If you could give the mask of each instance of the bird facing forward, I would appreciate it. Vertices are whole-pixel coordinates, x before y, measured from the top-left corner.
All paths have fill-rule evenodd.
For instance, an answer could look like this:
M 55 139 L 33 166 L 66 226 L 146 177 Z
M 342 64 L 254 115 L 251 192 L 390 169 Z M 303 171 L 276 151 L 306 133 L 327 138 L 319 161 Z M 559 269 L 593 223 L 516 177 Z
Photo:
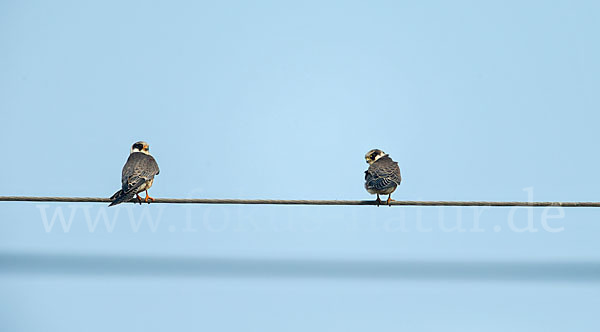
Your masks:
M 154 176 L 159 174 L 159 168 L 156 161 L 149 153 L 149 145 L 143 141 L 139 141 L 132 145 L 129 157 L 122 170 L 122 188 L 111 197 L 112 202 L 109 206 L 115 205 L 129 201 L 135 196 L 141 205 L 142 200 L 138 193 L 146 190 L 146 196 L 143 201 L 148 202 L 155 200 L 148 195 L 148 189 L 153 185 Z
M 389 156 L 389 155 L 378 149 L 372 149 L 365 156 L 366 162 L 370 165 L 367 171 L 365 171 L 365 189 L 371 194 L 377 194 L 377 206 L 381 205 L 381 201 L 379 195 L 389 195 L 386 204 L 391 205 L 391 193 L 393 193 L 400 184 L 401 180 L 400 170 L 397 162 L 394 162 Z

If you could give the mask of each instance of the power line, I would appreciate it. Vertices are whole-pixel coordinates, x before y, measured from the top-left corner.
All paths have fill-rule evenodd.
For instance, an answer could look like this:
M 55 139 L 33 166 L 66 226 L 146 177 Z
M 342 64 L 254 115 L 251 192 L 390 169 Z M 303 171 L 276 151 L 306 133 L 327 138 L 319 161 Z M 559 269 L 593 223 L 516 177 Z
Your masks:
M 238 204 L 261 205 L 336 205 L 341 206 L 364 205 L 377 205 L 376 201 L 372 200 L 288 200 L 266 199 L 221 199 L 199 198 L 157 198 L 151 203 L 174 204 Z M 458 206 L 471 207 L 478 206 L 501 207 L 600 207 L 600 202 L 528 202 L 506 201 L 392 201 L 390 205 L 401 206 Z M 0 196 L 0 201 L 35 202 L 66 202 L 89 203 L 109 203 L 112 201 L 108 198 L 88 197 L 46 197 L 24 196 Z M 129 202 L 132 203 L 137 203 L 136 199 Z M 384 201 L 381 205 L 385 205 Z

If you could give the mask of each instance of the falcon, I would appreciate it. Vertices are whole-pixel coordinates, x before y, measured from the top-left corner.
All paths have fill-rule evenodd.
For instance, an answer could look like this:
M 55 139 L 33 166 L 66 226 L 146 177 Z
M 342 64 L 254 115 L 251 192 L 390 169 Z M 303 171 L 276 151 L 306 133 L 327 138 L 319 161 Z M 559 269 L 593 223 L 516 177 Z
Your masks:
M 401 176 L 398 163 L 393 161 L 389 156 L 389 155 L 378 149 L 372 149 L 365 156 L 366 162 L 370 165 L 367 171 L 365 171 L 365 189 L 371 194 L 377 194 L 377 207 L 382 203 L 379 195 L 389 195 L 386 204 L 391 206 L 391 194 L 394 192 L 401 181 Z
M 133 144 L 131 148 L 129 157 L 122 170 L 122 188 L 111 197 L 112 202 L 109 206 L 115 205 L 129 201 L 135 196 L 141 205 L 142 199 L 138 194 L 143 191 L 147 192 L 143 201 L 149 203 L 155 199 L 148 195 L 148 189 L 153 185 L 154 176 L 159 174 L 159 168 L 156 161 L 149 153 L 149 146 L 145 141 L 140 141 Z

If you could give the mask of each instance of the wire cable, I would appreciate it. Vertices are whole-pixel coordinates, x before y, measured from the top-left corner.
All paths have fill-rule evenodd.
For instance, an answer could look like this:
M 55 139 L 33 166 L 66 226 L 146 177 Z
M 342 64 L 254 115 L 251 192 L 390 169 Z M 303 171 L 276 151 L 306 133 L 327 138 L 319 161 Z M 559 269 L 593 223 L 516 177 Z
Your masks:
M 199 198 L 156 198 L 151 204 L 238 204 L 261 205 L 331 205 L 344 206 L 367 205 L 372 206 L 378 203 L 374 200 L 292 200 L 270 199 L 221 199 Z M 396 206 L 436 206 L 473 207 L 477 206 L 492 207 L 600 207 L 600 202 L 529 202 L 507 201 L 394 201 L 389 204 Z M 90 197 L 53 197 L 31 196 L 0 196 L 0 201 L 21 202 L 64 202 L 87 203 L 109 203 L 112 201 L 108 198 Z M 386 206 L 385 201 L 381 201 L 381 205 Z M 137 203 L 135 199 L 128 202 Z

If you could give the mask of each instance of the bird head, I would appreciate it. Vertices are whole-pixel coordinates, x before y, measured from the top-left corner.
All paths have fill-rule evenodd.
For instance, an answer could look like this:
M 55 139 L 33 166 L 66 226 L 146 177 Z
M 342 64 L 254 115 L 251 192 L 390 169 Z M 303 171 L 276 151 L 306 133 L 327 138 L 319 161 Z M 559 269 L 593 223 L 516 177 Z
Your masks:
M 366 161 L 368 164 L 372 164 L 380 158 L 386 155 L 384 152 L 378 149 L 371 149 L 365 156 Z
M 149 154 L 149 144 L 143 141 L 139 141 L 135 143 L 134 143 L 131 148 L 131 152 L 129 153 L 140 152 L 150 155 Z

